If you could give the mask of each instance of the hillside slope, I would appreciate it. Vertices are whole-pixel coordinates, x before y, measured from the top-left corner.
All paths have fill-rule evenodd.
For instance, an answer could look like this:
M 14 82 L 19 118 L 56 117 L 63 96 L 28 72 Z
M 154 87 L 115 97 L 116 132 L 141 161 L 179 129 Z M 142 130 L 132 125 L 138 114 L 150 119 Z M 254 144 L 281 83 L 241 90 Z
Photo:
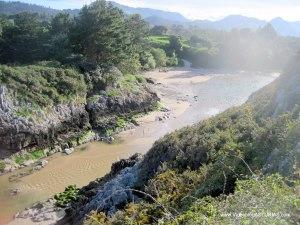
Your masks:
M 258 207 L 262 216 L 255 218 L 258 224 L 290 224 L 299 222 L 298 212 L 300 205 L 299 190 L 300 140 L 300 112 L 299 103 L 300 69 L 297 58 L 288 68 L 284 74 L 270 85 L 262 89 L 253 95 L 246 104 L 229 110 L 214 117 L 194 125 L 169 134 L 157 141 L 144 158 L 132 167 L 124 164 L 125 169 L 116 170 L 103 180 L 99 180 L 82 189 L 77 199 L 67 211 L 70 219 L 77 223 L 83 223 L 82 216 L 87 214 L 84 224 L 221 224 L 247 224 L 251 214 L 256 213 Z M 236 217 L 237 213 L 243 213 L 243 218 Z M 276 217 L 265 216 L 271 213 Z

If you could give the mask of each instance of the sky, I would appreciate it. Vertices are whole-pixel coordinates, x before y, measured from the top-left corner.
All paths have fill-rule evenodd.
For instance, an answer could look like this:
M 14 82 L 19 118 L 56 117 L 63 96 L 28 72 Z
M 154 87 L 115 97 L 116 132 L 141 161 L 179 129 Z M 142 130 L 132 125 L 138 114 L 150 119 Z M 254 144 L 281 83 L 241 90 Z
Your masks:
M 145 7 L 170 11 L 178 12 L 190 19 L 208 19 L 215 20 L 220 19 L 228 15 L 235 15 L 237 14 L 266 20 L 270 20 L 276 17 L 281 17 L 286 20 L 293 21 L 300 21 L 300 0 L 114 0 L 115 2 L 134 7 Z M 47 6 L 58 9 L 73 8 L 80 8 L 85 4 L 89 4 L 93 0 L 21 0 L 19 1 Z

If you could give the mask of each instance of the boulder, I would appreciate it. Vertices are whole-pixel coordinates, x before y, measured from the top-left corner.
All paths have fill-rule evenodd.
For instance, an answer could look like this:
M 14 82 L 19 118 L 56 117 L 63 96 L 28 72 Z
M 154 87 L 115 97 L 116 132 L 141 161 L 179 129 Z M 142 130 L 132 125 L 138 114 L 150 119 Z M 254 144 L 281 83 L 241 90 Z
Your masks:
M 43 159 L 43 160 L 38 161 L 37 165 L 42 166 L 40 167 L 45 167 L 48 163 L 48 161 Z
M 68 155 L 72 154 L 74 152 L 74 148 L 68 148 L 63 151 L 63 152 Z

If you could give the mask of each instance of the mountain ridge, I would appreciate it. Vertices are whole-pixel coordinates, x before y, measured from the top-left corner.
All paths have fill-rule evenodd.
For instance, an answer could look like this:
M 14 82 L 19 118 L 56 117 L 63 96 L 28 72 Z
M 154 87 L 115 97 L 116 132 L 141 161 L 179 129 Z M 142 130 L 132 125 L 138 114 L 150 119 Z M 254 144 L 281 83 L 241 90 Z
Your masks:
M 173 25 L 192 26 L 196 26 L 203 29 L 212 29 L 229 31 L 233 29 L 241 29 L 245 28 L 254 29 L 258 29 L 268 24 L 272 25 L 278 34 L 285 36 L 291 36 L 300 37 L 300 21 L 287 21 L 279 17 L 277 17 L 269 21 L 258 19 L 253 17 L 249 17 L 241 15 L 231 15 L 227 16 L 222 19 L 214 21 L 205 19 L 203 20 L 191 20 L 185 17 L 181 14 L 177 12 L 170 12 L 162 10 L 147 8 L 142 8 L 138 7 L 136 8 L 127 6 L 112 2 L 113 5 L 121 9 L 128 14 L 139 14 L 148 22 L 152 25 L 162 25 L 169 26 Z M 0 14 L 14 14 L 22 12 L 27 12 L 45 14 L 52 16 L 62 11 L 68 12 L 72 15 L 76 15 L 79 11 L 78 9 L 69 9 L 59 10 L 33 4 L 24 3 L 19 1 L 8 2 L 6 1 L 0 1 Z

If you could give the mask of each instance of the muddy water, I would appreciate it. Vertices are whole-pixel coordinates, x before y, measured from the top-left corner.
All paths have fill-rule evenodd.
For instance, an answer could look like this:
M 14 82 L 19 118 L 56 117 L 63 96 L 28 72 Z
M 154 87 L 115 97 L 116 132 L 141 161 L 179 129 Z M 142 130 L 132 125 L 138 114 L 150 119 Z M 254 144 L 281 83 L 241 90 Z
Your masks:
M 16 212 L 28 207 L 33 203 L 40 200 L 44 200 L 56 193 L 63 191 L 66 186 L 73 184 L 80 186 L 86 185 L 91 181 L 106 174 L 109 171 L 111 164 L 121 158 L 125 158 L 137 152 L 141 153 L 145 153 L 157 139 L 167 133 L 216 114 L 232 106 L 238 105 L 246 101 L 250 94 L 275 79 L 276 75 L 272 74 L 250 73 L 241 72 L 237 73 L 223 73 L 200 70 L 192 70 L 184 68 L 166 73 L 152 72 L 146 75 L 155 79 L 159 84 L 154 87 L 158 92 L 164 105 L 171 110 L 168 119 L 161 121 L 156 120 L 158 116 L 163 116 L 162 113 L 153 113 L 140 119 L 141 126 L 133 130 L 127 131 L 119 135 L 123 142 L 117 144 L 111 145 L 95 142 L 79 147 L 75 153 L 69 156 L 58 154 L 54 155 L 49 158 L 49 164 L 42 170 L 22 178 L 16 182 L 9 182 L 8 179 L 12 174 L 8 174 L 0 177 L 0 224 L 4 224 L 9 221 Z M 19 195 L 10 197 L 9 190 L 18 187 L 21 191 Z

